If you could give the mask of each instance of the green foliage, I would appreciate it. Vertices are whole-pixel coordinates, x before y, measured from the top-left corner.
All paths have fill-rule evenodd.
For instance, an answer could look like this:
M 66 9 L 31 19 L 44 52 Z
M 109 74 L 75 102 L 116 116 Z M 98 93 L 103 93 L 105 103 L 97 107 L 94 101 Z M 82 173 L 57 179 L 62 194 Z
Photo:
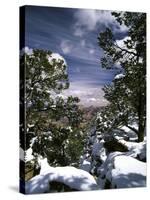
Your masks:
M 103 113 L 109 112 L 107 120 L 112 119 L 112 115 L 117 116 L 117 113 L 121 113 L 121 118 L 119 117 L 117 121 L 116 126 L 117 126 L 121 123 L 124 125 L 129 126 L 134 119 L 138 124 L 138 130 L 135 130 L 138 136 L 138 140 L 141 141 L 144 139 L 144 132 L 146 121 L 146 14 L 144 13 L 116 12 L 112 12 L 112 16 L 113 14 L 120 25 L 126 25 L 128 29 L 128 36 L 123 40 L 124 45 L 120 47 L 111 29 L 107 28 L 105 32 L 100 33 L 98 39 L 100 47 L 104 50 L 104 56 L 101 60 L 102 67 L 109 69 L 114 68 L 115 64 L 119 64 L 122 69 L 125 76 L 122 78 L 114 80 L 111 84 L 104 87 L 105 97 L 110 103 Z
M 82 113 L 79 108 L 77 104 L 80 100 L 76 97 L 71 96 L 66 99 L 64 99 L 58 95 L 65 89 L 69 88 L 69 81 L 68 79 L 66 62 L 64 61 L 62 57 L 56 59 L 52 57 L 52 52 L 44 50 L 34 49 L 31 54 L 25 53 L 21 56 L 20 60 L 21 68 L 25 70 L 25 95 L 23 100 L 26 106 L 26 115 L 25 146 L 25 151 L 33 143 L 32 147 L 34 156 L 42 155 L 43 157 L 47 157 L 50 164 L 54 166 L 61 165 L 61 166 L 68 165 L 74 163 L 78 163 L 80 152 L 83 146 L 82 141 L 83 135 L 81 130 L 79 126 L 82 121 Z

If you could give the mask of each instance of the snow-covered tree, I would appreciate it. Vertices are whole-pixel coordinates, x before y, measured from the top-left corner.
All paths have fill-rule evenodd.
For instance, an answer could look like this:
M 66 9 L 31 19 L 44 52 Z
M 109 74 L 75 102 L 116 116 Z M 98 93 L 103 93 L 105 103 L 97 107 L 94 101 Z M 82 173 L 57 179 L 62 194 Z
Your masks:
M 108 113 L 105 124 L 108 120 L 113 126 L 118 126 L 122 123 L 130 128 L 135 131 L 138 137 L 138 142 L 143 141 L 144 137 L 144 133 L 146 124 L 146 14 L 144 13 L 116 12 L 112 12 L 112 16 L 113 14 L 120 25 L 124 24 L 128 29 L 128 36 L 121 41 L 116 39 L 112 31 L 108 27 L 105 32 L 100 33 L 98 39 L 100 47 L 104 50 L 104 56 L 101 60 L 102 67 L 109 69 L 113 68 L 116 64 L 120 65 L 120 69 L 122 70 L 123 74 L 117 75 L 113 81 L 113 83 L 105 87 L 104 86 L 105 98 L 110 102 L 103 113 Z M 138 129 L 134 129 L 130 126 L 132 121 L 136 121 L 138 125 Z
M 43 157 L 47 157 L 49 163 L 54 166 L 59 165 L 66 165 L 74 163 L 77 163 L 80 155 L 80 151 L 82 148 L 82 141 L 83 133 L 77 128 L 82 120 L 82 113 L 79 108 L 77 104 L 80 100 L 76 97 L 71 96 L 65 99 L 61 97 L 60 93 L 69 87 L 69 83 L 67 71 L 67 66 L 66 62 L 63 57 L 56 53 L 51 52 L 46 50 L 32 49 L 26 47 L 21 51 L 20 62 L 20 71 L 21 75 L 20 88 L 21 97 L 20 102 L 20 108 L 25 110 L 25 116 L 22 117 L 20 127 L 21 127 L 20 136 L 21 148 L 25 150 L 32 147 L 32 153 L 35 157 L 41 154 Z M 25 124 L 23 125 L 22 121 L 25 121 Z M 73 147 L 76 146 L 76 149 Z

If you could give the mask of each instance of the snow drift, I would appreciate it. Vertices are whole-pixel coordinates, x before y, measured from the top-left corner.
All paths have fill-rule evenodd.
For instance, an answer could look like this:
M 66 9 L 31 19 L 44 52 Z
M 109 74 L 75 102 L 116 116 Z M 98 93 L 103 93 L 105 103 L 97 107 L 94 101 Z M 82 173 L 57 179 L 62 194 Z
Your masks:
M 26 183 L 25 189 L 27 194 L 35 194 L 39 193 L 54 192 L 52 191 L 51 190 L 51 182 L 55 182 L 54 181 L 65 184 L 66 185 L 73 189 L 75 189 L 81 191 L 95 190 L 98 189 L 97 186 L 97 184 L 93 176 L 91 175 L 87 172 L 80 169 L 78 169 L 74 167 L 68 167 L 70 166 L 64 167 L 50 167 L 48 163 L 46 158 L 42 160 L 40 160 L 39 164 L 41 165 L 41 169 L 40 174 L 34 177 Z
M 109 184 L 109 188 L 125 188 L 138 187 L 142 187 L 146 186 L 146 163 L 140 161 L 132 157 L 125 155 L 122 153 L 118 152 L 114 152 L 109 155 L 105 163 L 98 169 L 99 177 L 99 182 L 102 182 L 102 178 L 104 182 L 105 182 L 103 186 L 104 188 L 108 187 L 108 182 Z M 107 187 L 106 185 L 107 183 Z

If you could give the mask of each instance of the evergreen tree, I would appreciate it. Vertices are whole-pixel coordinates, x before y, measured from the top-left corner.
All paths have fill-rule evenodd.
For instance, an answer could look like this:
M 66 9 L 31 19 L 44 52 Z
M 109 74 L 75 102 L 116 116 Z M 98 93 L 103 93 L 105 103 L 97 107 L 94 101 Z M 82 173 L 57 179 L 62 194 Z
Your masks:
M 114 116 L 115 119 L 111 121 L 115 127 L 119 126 L 120 124 L 128 126 L 130 128 L 137 134 L 139 142 L 143 141 L 144 137 L 144 133 L 146 124 L 146 14 L 144 13 L 116 12 L 111 13 L 116 19 L 120 25 L 125 24 L 128 29 L 128 37 L 124 38 L 123 45 L 119 45 L 117 40 L 111 29 L 107 28 L 106 27 L 106 31 L 99 34 L 98 41 L 100 46 L 104 51 L 104 56 L 101 60 L 102 67 L 109 69 L 114 68 L 115 64 L 119 64 L 122 69 L 124 75 L 118 78 L 114 79 L 113 83 L 105 87 L 104 86 L 105 98 L 109 101 L 109 105 L 106 108 L 104 113 L 108 110 L 108 120 Z M 135 120 L 138 124 L 138 129 L 131 127 L 130 124 Z
M 35 49 L 30 52 L 31 53 L 25 52 L 22 53 L 20 59 L 21 70 L 25 70 L 25 95 L 23 95 L 24 99 L 21 99 L 21 104 L 25 104 L 26 122 L 25 135 L 21 135 L 21 146 L 26 150 L 32 145 L 33 153 L 35 157 L 39 155 L 43 156 L 48 158 L 49 163 L 54 166 L 59 165 L 67 165 L 78 162 L 80 151 L 82 148 L 82 141 L 78 139 L 83 137 L 82 132 L 78 129 L 79 125 L 82 120 L 82 113 L 79 108 L 77 104 L 80 100 L 76 97 L 68 97 L 66 100 L 59 96 L 61 92 L 69 87 L 69 82 L 68 78 L 66 62 L 60 55 L 44 50 Z M 75 145 L 77 149 L 72 154 L 74 147 Z M 21 80 L 21 88 L 23 88 L 23 80 Z

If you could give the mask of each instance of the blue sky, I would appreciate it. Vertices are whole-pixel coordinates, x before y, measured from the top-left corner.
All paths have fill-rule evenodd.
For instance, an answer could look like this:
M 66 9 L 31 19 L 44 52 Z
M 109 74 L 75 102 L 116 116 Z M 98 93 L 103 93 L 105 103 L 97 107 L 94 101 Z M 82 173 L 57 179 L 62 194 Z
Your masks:
M 103 93 L 101 88 L 106 84 L 110 83 L 115 75 L 119 71 L 113 70 L 105 70 L 101 68 L 100 59 L 103 55 L 103 51 L 98 45 L 97 39 L 99 32 L 104 31 L 106 27 L 110 27 L 112 29 L 117 40 L 122 40 L 127 34 L 127 30 L 125 26 L 120 27 L 119 25 L 111 15 L 110 11 L 91 10 L 85 9 L 53 8 L 55 7 L 44 7 L 26 6 L 26 16 L 25 23 L 26 21 L 25 36 L 25 46 L 32 48 L 48 49 L 54 52 L 58 53 L 64 57 L 68 65 L 68 69 L 70 84 L 69 90 L 65 91 L 64 95 L 69 95 L 78 96 L 81 100 L 81 104 L 88 105 L 103 105 L 106 103 L 103 97 Z

